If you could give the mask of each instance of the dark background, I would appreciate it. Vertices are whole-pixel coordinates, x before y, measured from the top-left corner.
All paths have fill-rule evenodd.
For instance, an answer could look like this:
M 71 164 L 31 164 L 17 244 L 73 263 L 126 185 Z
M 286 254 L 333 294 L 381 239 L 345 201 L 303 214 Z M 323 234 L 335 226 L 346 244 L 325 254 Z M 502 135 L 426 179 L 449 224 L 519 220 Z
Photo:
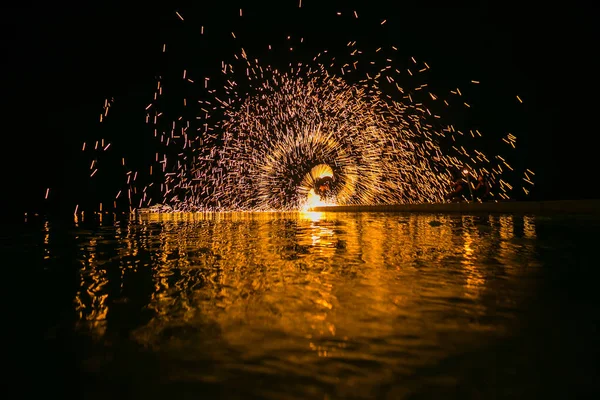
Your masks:
M 414 56 L 431 64 L 433 86 L 463 87 L 472 79 L 480 80 L 475 121 L 489 130 L 498 144 L 501 131 L 516 134 L 519 164 L 536 172 L 531 200 L 596 198 L 596 116 L 598 77 L 597 47 L 598 31 L 591 5 L 577 1 L 559 3 L 511 1 L 495 2 L 392 2 L 375 0 L 366 2 L 304 0 L 300 11 L 295 0 L 284 0 L 275 5 L 265 1 L 204 1 L 195 6 L 168 2 L 158 5 L 115 5 L 103 2 L 77 6 L 59 3 L 2 5 L 2 161 L 3 175 L 2 194 L 3 210 L 19 215 L 47 211 L 49 206 L 72 210 L 80 197 L 91 197 L 103 189 L 89 182 L 89 160 L 80 152 L 83 141 L 104 137 L 134 159 L 145 128 L 145 108 L 153 94 L 156 74 L 180 73 L 186 67 L 196 78 L 219 70 L 220 63 L 243 45 L 248 50 L 262 51 L 266 43 L 282 41 L 288 33 L 302 32 L 306 44 L 298 50 L 311 57 L 324 48 L 341 48 L 340 40 L 358 39 L 364 48 L 376 48 L 382 43 L 396 45 L 403 60 Z M 98 122 L 105 98 L 115 98 L 105 126 Z M 161 57 L 162 44 L 167 42 L 169 58 Z M 285 65 L 286 59 L 267 59 L 268 63 Z M 348 16 L 356 9 L 359 13 L 360 24 Z M 51 200 L 44 201 L 45 188 L 51 187 Z M 230 33 L 233 29 L 241 42 L 233 42 Z M 174 13 L 178 11 L 186 18 L 182 23 Z M 522 105 L 516 101 L 516 93 L 525 101 Z M 240 3 L 245 17 L 239 18 Z M 345 19 L 334 15 L 341 10 Z M 206 33 L 200 36 L 201 25 Z

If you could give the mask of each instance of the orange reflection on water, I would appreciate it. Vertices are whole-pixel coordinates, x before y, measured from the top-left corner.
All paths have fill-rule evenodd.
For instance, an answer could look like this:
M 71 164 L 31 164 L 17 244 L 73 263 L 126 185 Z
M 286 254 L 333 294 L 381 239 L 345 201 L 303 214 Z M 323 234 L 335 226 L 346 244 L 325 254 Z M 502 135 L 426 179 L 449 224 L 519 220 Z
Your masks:
M 92 237 L 87 246 L 83 246 L 87 255 L 86 259 L 82 259 L 82 268 L 80 272 L 80 288 L 75 297 L 75 309 L 79 317 L 80 322 L 80 326 L 85 326 L 96 337 L 102 337 L 106 330 L 108 307 L 107 299 L 109 294 L 104 288 L 109 282 L 106 270 L 100 267 L 101 262 L 99 263 L 97 259 L 97 239 Z
M 230 363 L 231 351 L 239 355 L 240 366 L 250 360 L 271 360 L 260 368 L 302 371 L 308 364 L 318 373 L 321 367 L 313 358 L 333 358 L 350 362 L 364 358 L 383 363 L 391 362 L 390 346 L 412 356 L 398 362 L 412 364 L 440 356 L 452 348 L 469 345 L 469 335 L 459 332 L 500 332 L 493 322 L 496 308 L 518 302 L 511 287 L 528 270 L 518 267 L 534 257 L 533 241 L 535 219 L 509 216 L 467 216 L 391 214 L 291 213 L 261 213 L 149 214 L 127 223 L 89 234 L 87 243 L 82 243 L 81 278 L 76 304 L 81 324 L 89 328 L 97 338 L 109 334 L 111 317 L 136 321 L 128 337 L 147 348 L 170 353 L 184 351 L 187 357 L 209 358 L 215 362 Z M 219 378 L 204 372 L 193 379 L 209 380 Z M 516 237 L 514 225 L 524 226 L 523 233 Z M 355 383 L 366 383 L 371 377 L 367 374 Z M 188 373 L 175 369 L 172 374 Z
M 48 259 L 51 257 L 50 250 L 50 228 L 49 223 L 46 219 L 43 226 L 44 237 L 43 241 L 44 247 L 44 259 Z

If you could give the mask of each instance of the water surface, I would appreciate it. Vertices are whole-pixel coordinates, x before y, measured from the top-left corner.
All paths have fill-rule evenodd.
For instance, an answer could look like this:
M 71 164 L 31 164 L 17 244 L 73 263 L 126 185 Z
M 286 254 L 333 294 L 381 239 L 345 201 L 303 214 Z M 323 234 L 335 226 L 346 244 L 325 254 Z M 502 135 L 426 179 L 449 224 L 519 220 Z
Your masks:
M 41 288 L 27 295 L 35 303 L 24 312 L 42 336 L 32 357 L 37 360 L 27 373 L 33 382 L 42 382 L 49 391 L 69 392 L 79 398 L 275 398 L 280 399 L 391 398 L 527 398 L 581 395 L 595 393 L 598 314 L 595 298 L 596 235 L 600 220 L 586 217 L 487 215 L 452 215 L 349 213 L 262 213 L 253 214 L 205 214 L 151 215 L 139 219 L 67 222 L 33 221 L 11 228 L 3 242 L 9 260 L 21 274 L 38 279 Z

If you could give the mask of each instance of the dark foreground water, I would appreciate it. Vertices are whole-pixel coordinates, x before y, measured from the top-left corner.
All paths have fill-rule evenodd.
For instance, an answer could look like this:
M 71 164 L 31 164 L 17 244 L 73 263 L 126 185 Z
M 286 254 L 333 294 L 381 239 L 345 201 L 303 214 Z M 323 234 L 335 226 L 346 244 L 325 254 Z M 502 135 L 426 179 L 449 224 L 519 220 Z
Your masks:
M 13 366 L 26 378 L 19 391 L 24 396 L 37 392 L 91 399 L 139 398 L 143 399 L 258 398 L 291 399 L 382 398 L 583 398 L 597 394 L 598 321 L 598 231 L 600 219 L 587 217 L 418 215 L 404 214 L 228 214 L 163 216 L 130 221 L 78 222 L 36 220 L 2 227 L 3 269 L 17 271 L 17 279 L 4 283 L 17 292 L 9 308 L 17 311 L 16 342 L 5 342 L 6 348 L 17 347 L 18 360 Z

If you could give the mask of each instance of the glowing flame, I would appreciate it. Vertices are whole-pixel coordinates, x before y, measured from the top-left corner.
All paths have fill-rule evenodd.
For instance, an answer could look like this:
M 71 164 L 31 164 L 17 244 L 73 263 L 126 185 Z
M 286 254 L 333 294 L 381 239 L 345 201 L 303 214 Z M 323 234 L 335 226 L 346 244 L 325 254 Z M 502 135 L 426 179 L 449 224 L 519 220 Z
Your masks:
M 300 210 L 306 212 L 311 210 L 315 207 L 326 206 L 333 206 L 337 205 L 336 203 L 323 201 L 320 196 L 315 193 L 313 189 L 311 189 L 308 193 L 307 199 L 305 204 L 304 205 Z
M 313 222 L 319 222 L 323 217 L 324 212 L 305 211 L 301 211 L 300 214 L 301 218 L 303 218 L 309 220 Z

